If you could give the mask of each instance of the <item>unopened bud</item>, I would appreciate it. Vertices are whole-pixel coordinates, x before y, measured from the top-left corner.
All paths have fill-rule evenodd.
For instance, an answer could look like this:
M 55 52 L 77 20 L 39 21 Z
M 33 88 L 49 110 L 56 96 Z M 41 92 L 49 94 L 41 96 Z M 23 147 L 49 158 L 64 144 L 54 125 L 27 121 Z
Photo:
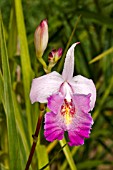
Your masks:
M 48 26 L 46 18 L 45 20 L 42 20 L 40 24 L 36 29 L 34 36 L 34 41 L 36 52 L 36 56 L 38 57 L 42 57 L 43 54 L 47 46 L 48 42 Z
M 54 49 L 49 53 L 48 60 L 50 64 L 54 64 L 54 66 L 61 57 L 62 55 L 62 48 L 57 49 L 59 50 Z

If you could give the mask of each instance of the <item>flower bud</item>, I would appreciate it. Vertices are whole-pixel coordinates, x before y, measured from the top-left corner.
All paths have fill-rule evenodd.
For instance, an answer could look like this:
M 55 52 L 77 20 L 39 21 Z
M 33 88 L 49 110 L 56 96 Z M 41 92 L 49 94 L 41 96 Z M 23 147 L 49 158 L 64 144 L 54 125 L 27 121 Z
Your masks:
M 57 49 L 59 50 L 54 49 L 49 53 L 48 60 L 50 64 L 54 64 L 54 66 L 61 57 L 62 55 L 62 48 Z
M 48 42 L 48 26 L 46 18 L 45 20 L 42 20 L 40 24 L 36 29 L 34 36 L 34 41 L 36 52 L 36 56 L 38 57 L 42 57 L 43 54 L 47 46 Z

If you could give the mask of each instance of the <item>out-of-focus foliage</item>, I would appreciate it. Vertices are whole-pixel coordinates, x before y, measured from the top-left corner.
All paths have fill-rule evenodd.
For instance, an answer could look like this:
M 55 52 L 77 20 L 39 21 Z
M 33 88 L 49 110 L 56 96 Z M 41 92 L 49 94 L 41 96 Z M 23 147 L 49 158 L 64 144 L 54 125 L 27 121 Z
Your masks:
M 44 56 L 45 61 L 47 62 L 48 54 L 52 49 L 61 47 L 65 50 L 68 41 L 78 18 L 81 15 L 80 21 L 78 23 L 73 37 L 71 43 L 78 41 L 82 43 L 75 49 L 75 75 L 79 74 L 91 78 L 95 82 L 97 89 L 97 100 L 95 108 L 92 114 L 95 122 L 92 129 L 91 137 L 85 140 L 84 146 L 68 148 L 68 152 L 62 151 L 61 147 L 57 141 L 50 143 L 46 141 L 43 135 L 43 123 L 41 130 L 40 135 L 34 156 L 31 165 L 30 170 L 37 170 L 46 165 L 50 160 L 50 165 L 45 168 L 48 169 L 68 170 L 74 167 L 69 165 L 70 160 L 74 161 L 78 170 L 109 170 L 113 169 L 113 90 L 113 0 L 69 0 L 61 1 L 63 0 L 21 0 L 0 0 L 0 8 L 1 12 L 0 21 L 0 88 L 0 168 L 3 170 L 7 170 L 24 169 L 28 158 L 32 142 L 32 134 L 34 134 L 39 113 L 39 107 L 37 103 L 32 105 L 30 103 L 29 94 L 32 78 L 37 77 L 44 74 L 43 68 L 37 60 L 36 58 L 34 46 L 34 31 L 42 19 L 47 18 L 49 27 L 49 43 Z M 62 71 L 62 63 L 59 62 L 54 69 Z M 70 158 L 66 157 L 67 152 L 72 157 Z M 96 61 L 92 59 L 97 57 Z

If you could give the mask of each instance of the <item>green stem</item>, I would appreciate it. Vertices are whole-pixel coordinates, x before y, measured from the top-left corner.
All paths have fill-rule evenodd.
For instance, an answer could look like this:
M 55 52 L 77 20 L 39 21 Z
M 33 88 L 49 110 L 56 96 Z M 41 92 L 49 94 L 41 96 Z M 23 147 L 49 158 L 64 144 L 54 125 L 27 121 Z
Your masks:
M 47 64 L 46 63 L 43 59 L 42 57 L 37 57 L 39 61 L 42 65 L 46 73 L 47 68 Z
M 77 20 L 76 22 L 73 30 L 68 41 L 64 52 L 61 59 L 57 69 L 58 72 L 60 72 L 62 68 L 66 54 L 67 51 L 70 45 L 72 39 L 74 35 L 76 29 L 81 17 L 81 15 L 80 15 Z
M 72 157 L 72 155 L 69 149 L 68 145 L 66 145 L 63 149 L 63 151 L 69 164 L 71 170 L 77 170 L 77 168 Z M 59 141 L 61 146 L 61 147 L 65 145 L 66 143 L 65 137 L 64 139 Z
M 71 152 L 71 155 L 74 156 L 77 151 L 78 150 L 80 146 L 77 146 L 73 148 Z M 65 160 L 62 165 L 61 168 L 61 170 L 65 170 L 67 166 L 68 165 L 67 160 Z
M 56 145 L 57 145 L 58 141 L 56 140 L 52 142 L 47 146 L 47 153 L 49 154 Z

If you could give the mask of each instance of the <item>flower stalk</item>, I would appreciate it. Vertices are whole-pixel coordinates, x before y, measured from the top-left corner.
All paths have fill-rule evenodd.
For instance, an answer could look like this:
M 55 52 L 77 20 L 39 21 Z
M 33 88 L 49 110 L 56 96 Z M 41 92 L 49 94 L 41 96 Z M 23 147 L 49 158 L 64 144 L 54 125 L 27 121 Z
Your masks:
M 43 59 L 44 58 L 38 58 L 38 60 L 42 65 L 45 72 L 48 73 L 48 67 L 46 63 Z
M 66 145 L 63 149 L 63 151 L 70 166 L 71 170 L 77 170 L 77 168 L 75 164 L 70 151 L 68 145 Z M 59 142 L 61 146 L 61 147 L 65 145 L 66 143 L 66 141 L 64 137 L 63 139 L 59 141 Z
M 36 134 L 32 135 L 33 139 L 33 142 L 31 150 L 29 156 L 25 169 L 26 170 L 28 170 L 31 163 L 32 159 L 35 149 L 37 142 L 40 129 L 43 117 L 44 111 L 45 113 L 45 108 L 44 104 L 40 104 L 40 112 L 37 124 L 36 128 L 35 133 Z

